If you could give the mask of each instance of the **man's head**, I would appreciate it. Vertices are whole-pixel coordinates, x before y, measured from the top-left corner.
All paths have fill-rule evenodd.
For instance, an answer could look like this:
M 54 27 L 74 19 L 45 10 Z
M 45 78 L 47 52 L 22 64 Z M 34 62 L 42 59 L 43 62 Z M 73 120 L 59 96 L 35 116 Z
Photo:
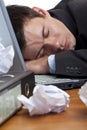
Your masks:
M 11 19 L 13 27 L 15 31 L 20 47 L 22 51 L 23 56 L 25 60 L 30 60 L 37 59 L 44 56 L 56 53 L 59 51 L 72 50 L 74 49 L 76 42 L 75 38 L 74 36 L 62 22 L 54 18 L 52 18 L 48 12 L 42 9 L 35 7 L 31 9 L 31 8 L 23 6 L 8 6 L 7 9 Z
M 20 49 L 23 50 L 26 44 L 26 40 L 24 34 L 24 27 L 23 29 L 24 23 L 28 20 L 26 19 L 30 20 L 36 17 L 43 17 L 43 16 L 30 8 L 25 6 L 13 5 L 8 6 L 6 7 L 10 18 L 12 23 L 13 28 L 15 32 L 17 39 L 19 43 Z

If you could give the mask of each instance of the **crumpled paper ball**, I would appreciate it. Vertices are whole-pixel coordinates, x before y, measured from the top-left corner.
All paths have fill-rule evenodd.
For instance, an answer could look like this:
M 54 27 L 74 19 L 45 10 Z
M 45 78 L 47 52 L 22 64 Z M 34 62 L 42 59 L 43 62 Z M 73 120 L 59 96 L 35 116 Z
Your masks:
M 7 73 L 12 66 L 13 64 L 14 56 L 15 54 L 14 55 L 14 50 L 13 45 L 10 45 L 6 47 L 2 46 L 4 45 L 0 43 L 0 74 Z
M 23 95 L 20 95 L 17 97 L 19 101 L 23 104 L 23 108 L 28 109 L 30 116 L 35 115 L 40 115 L 45 114 L 51 112 L 55 112 L 59 113 L 66 110 L 67 107 L 69 107 L 69 96 L 70 98 L 69 94 L 68 94 L 64 91 L 55 86 L 51 85 L 42 85 L 38 84 L 40 85 L 36 85 L 33 91 L 33 95 L 32 96 L 28 98 Z
M 83 84 L 79 90 L 79 96 L 82 102 L 87 106 L 87 81 L 84 85 Z

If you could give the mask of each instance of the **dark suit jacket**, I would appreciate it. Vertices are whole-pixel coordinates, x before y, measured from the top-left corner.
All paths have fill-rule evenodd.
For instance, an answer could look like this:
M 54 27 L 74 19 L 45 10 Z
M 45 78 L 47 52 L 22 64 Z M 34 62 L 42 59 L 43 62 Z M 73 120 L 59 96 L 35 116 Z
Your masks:
M 62 0 L 56 7 L 50 10 L 49 11 L 50 15 L 55 18 L 63 22 L 69 29 L 74 35 L 76 38 L 76 49 L 73 51 L 65 51 L 58 53 L 55 55 L 56 67 L 56 74 L 59 75 L 67 76 L 78 77 L 87 77 L 87 0 Z

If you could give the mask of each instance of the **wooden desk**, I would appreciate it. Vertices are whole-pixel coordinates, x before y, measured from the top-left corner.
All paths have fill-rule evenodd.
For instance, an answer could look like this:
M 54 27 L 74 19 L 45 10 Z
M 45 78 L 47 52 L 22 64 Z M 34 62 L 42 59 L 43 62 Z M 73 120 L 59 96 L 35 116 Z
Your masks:
M 14 116 L 1 126 L 0 130 L 87 130 L 87 107 L 83 104 L 79 98 L 78 91 L 78 89 L 73 89 L 75 90 L 69 90 L 66 92 L 70 94 L 70 107 L 64 112 L 57 114 L 58 113 L 54 114 L 55 113 L 48 114 L 41 116 L 36 116 L 30 117 L 27 110 L 22 110 L 20 111 Z

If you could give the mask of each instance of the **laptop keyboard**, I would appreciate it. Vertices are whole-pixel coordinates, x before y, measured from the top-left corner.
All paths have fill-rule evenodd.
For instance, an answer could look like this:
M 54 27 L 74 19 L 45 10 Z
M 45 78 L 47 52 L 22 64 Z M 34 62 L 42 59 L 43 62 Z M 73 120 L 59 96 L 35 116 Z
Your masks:
M 62 78 L 57 78 L 56 76 L 48 75 L 35 75 L 35 83 L 38 84 L 54 84 L 61 83 L 66 82 L 64 83 L 71 82 L 72 80 L 73 79 L 68 79 L 64 78 L 60 79 Z M 74 80 L 73 81 L 74 82 L 78 82 L 78 79 Z

